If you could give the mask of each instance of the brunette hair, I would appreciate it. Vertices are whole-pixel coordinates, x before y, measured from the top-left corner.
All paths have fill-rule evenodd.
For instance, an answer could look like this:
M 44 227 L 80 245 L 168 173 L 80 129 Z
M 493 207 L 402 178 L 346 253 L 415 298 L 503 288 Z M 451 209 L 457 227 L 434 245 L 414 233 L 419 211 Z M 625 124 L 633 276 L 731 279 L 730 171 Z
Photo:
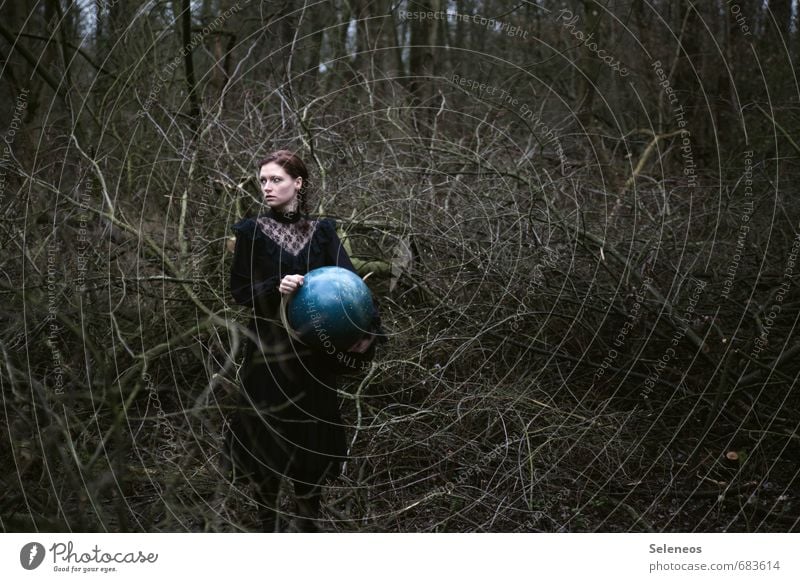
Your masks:
M 258 172 L 265 165 L 274 162 L 280 166 L 293 178 L 302 178 L 302 186 L 298 192 L 299 207 L 302 212 L 308 214 L 308 195 L 309 176 L 307 168 L 303 161 L 290 150 L 278 150 L 269 154 L 258 163 Z

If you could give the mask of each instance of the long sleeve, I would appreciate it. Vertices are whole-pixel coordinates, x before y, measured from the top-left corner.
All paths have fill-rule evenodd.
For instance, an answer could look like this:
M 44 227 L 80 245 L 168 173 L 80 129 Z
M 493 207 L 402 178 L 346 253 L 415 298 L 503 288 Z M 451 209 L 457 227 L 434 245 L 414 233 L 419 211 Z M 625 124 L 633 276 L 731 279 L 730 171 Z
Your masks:
M 280 293 L 278 287 L 280 280 L 280 276 L 262 276 L 259 269 L 254 265 L 253 252 L 254 241 L 252 236 L 248 236 L 247 231 L 237 224 L 234 228 L 237 233 L 230 275 L 230 283 L 231 295 L 236 303 L 245 306 L 253 306 L 255 302 L 267 301 L 271 302 L 280 300 Z

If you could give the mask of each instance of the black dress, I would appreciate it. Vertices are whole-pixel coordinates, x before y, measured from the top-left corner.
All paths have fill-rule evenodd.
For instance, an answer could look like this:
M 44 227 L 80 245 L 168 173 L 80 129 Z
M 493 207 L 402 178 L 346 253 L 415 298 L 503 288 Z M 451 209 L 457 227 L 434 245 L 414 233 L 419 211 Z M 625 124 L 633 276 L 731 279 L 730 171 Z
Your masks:
M 347 453 L 346 437 L 339 411 L 339 399 L 336 393 L 336 377 L 343 372 L 361 370 L 374 356 L 376 344 L 385 340 L 377 307 L 373 314 L 373 329 L 377 337 L 366 352 L 331 355 L 310 348 L 292 339 L 281 323 L 279 282 L 286 274 L 303 274 L 318 267 L 334 265 L 356 272 L 335 231 L 333 219 L 313 218 L 301 213 L 281 213 L 268 208 L 267 213 L 256 218 L 246 218 L 233 225 L 236 241 L 231 271 L 231 294 L 237 303 L 251 308 L 253 316 L 248 326 L 258 339 L 261 346 L 246 338 L 245 355 L 241 373 L 243 388 L 227 437 L 227 446 L 235 477 L 246 477 L 258 483 L 285 476 L 298 483 L 314 486 L 336 476 Z

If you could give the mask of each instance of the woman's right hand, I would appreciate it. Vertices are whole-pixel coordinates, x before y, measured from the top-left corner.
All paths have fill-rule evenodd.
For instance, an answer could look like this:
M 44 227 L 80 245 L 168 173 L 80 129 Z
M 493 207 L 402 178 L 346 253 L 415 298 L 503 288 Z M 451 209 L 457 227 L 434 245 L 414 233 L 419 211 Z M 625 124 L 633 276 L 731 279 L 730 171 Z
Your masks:
M 303 275 L 287 275 L 282 278 L 279 284 L 278 288 L 281 293 L 286 294 L 290 294 L 297 290 L 303 283 L 304 277 Z

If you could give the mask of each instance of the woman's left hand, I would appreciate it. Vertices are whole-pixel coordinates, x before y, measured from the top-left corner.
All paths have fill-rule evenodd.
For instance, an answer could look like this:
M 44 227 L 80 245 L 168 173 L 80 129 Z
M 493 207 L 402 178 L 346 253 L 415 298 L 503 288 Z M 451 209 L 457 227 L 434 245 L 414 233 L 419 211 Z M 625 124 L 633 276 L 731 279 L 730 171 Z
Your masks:
M 361 353 L 365 352 L 370 346 L 373 341 L 375 336 L 369 335 L 357 341 L 354 345 L 350 347 L 348 351 L 354 352 Z

